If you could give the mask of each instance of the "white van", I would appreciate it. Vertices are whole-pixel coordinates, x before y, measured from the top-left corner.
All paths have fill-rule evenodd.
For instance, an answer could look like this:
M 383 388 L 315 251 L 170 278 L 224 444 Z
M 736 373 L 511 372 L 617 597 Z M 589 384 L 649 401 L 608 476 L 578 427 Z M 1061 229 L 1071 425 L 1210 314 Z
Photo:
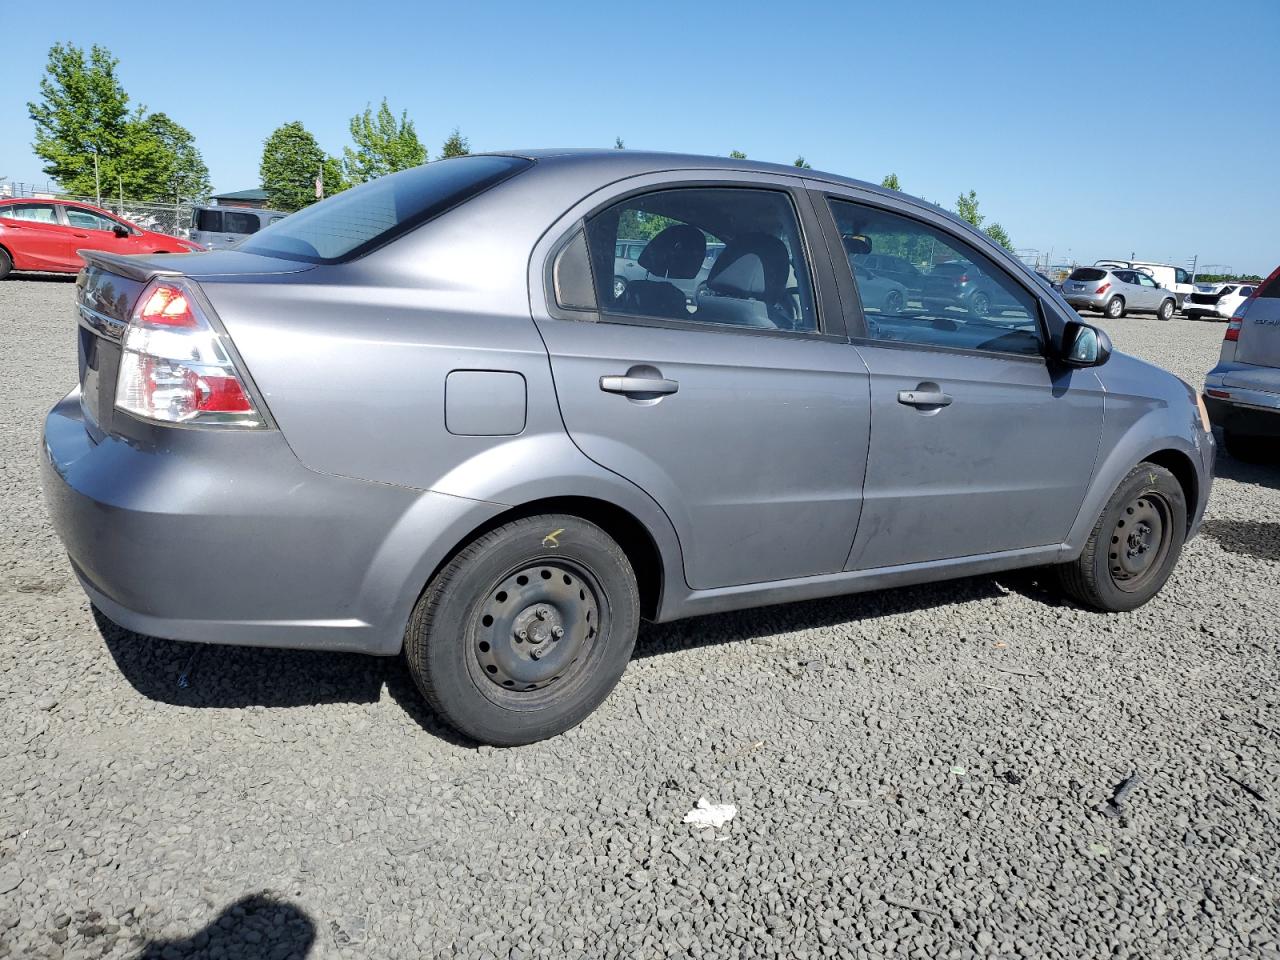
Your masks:
M 1181 309 L 1187 296 L 1196 291 L 1191 279 L 1191 275 L 1185 268 L 1154 262 L 1106 259 L 1095 262 L 1094 267 L 1115 267 L 1139 270 L 1149 275 L 1162 287 L 1174 292 L 1176 296 L 1178 308 Z

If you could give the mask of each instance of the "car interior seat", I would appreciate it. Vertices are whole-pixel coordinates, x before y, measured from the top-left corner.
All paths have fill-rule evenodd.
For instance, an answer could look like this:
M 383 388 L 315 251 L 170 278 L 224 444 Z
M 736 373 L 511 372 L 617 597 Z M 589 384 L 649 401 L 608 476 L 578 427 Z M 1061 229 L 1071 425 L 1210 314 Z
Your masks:
M 688 319 L 685 293 L 667 280 L 674 279 L 692 279 L 698 274 L 706 255 L 706 238 L 702 231 L 690 224 L 674 224 L 661 231 L 648 242 L 637 260 L 638 264 L 646 270 L 650 279 L 633 281 L 628 284 L 619 307 L 623 312 L 674 319 Z
M 697 318 L 711 322 L 770 329 L 795 329 L 795 310 L 786 289 L 790 268 L 790 256 L 784 243 L 778 237 L 760 232 L 750 232 L 729 240 L 710 271 L 697 299 Z

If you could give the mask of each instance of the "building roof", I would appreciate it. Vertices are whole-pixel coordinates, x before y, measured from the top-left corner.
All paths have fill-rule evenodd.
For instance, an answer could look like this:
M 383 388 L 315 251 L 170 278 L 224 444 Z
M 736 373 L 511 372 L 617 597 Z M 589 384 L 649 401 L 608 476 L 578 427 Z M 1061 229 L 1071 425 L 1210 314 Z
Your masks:
M 218 200 L 260 201 L 264 202 L 269 198 L 266 190 L 260 189 L 250 189 L 238 191 L 213 194 L 211 199 Z

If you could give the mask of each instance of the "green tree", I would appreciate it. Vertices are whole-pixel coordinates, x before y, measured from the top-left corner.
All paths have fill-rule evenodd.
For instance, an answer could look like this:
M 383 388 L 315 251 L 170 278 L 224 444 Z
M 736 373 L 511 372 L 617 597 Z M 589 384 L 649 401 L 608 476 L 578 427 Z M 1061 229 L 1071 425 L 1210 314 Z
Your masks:
M 441 153 L 441 158 L 447 158 L 467 155 L 471 153 L 469 140 L 461 136 L 459 127 L 455 127 L 452 133 L 442 146 Z
M 811 166 L 801 154 L 793 161 L 793 165 L 798 168 L 807 169 L 811 169 Z
M 210 189 L 208 170 L 190 132 L 163 113 L 146 114 L 140 109 L 128 122 L 125 152 L 121 159 L 118 182 L 103 185 L 104 192 L 114 193 L 117 184 L 122 184 L 125 195 L 133 199 L 171 201 L 177 199 L 203 199 L 209 195 Z
M 64 189 L 74 194 L 93 195 L 95 191 L 94 157 L 96 152 L 104 192 L 115 182 L 125 149 L 128 124 L 128 97 L 116 74 L 117 61 L 106 48 L 94 44 L 87 58 L 84 50 L 70 43 L 57 43 L 50 49 L 38 101 L 27 103 L 29 115 L 35 125 L 34 152 L 44 161 L 43 172 L 58 181 Z
M 882 179 L 881 185 L 883 188 L 900 191 L 901 187 L 899 179 L 896 173 L 890 173 Z
M 986 217 L 979 212 L 979 203 L 974 190 L 970 190 L 967 195 L 962 193 L 957 199 L 955 212 L 964 220 L 976 228 L 980 228 Z
M 985 228 L 985 233 L 993 240 L 1008 251 L 1013 252 L 1014 248 L 1011 240 L 1004 228 L 998 222 L 994 222 Z
M 351 118 L 349 128 L 356 148 L 344 147 L 343 171 L 347 180 L 354 184 L 362 183 L 374 178 L 416 166 L 426 162 L 427 152 L 418 137 L 413 123 L 404 110 L 397 121 L 384 97 L 375 116 L 371 107 Z
M 620 136 L 615 138 L 614 148 L 621 150 L 626 149 L 623 139 Z
M 346 188 L 341 165 L 337 159 L 325 154 L 312 134 L 298 120 L 280 126 L 265 140 L 260 169 L 261 185 L 268 195 L 271 208 L 293 212 L 316 201 L 316 179 L 322 175 L 324 196 L 332 195 Z
M 730 152 L 729 157 L 730 159 L 743 160 L 747 159 L 747 153 L 735 149 Z

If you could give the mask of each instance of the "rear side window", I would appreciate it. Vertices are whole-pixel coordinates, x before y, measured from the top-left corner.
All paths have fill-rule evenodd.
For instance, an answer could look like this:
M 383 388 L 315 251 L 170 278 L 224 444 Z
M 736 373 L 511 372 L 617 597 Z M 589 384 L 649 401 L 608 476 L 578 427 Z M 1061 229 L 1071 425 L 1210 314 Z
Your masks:
M 585 227 L 597 302 L 604 313 L 619 319 L 626 316 L 760 330 L 811 333 L 818 328 L 809 268 L 805 258 L 798 220 L 789 194 L 776 190 L 728 187 L 690 188 L 664 190 L 630 197 L 594 215 Z M 625 238 L 639 272 L 624 273 L 615 253 L 620 240 Z
M 515 157 L 475 155 L 437 161 L 374 180 L 306 208 L 264 228 L 240 244 L 239 250 L 313 263 L 337 262 L 357 257 L 426 222 L 532 165 L 530 160 Z
M 257 232 L 260 226 L 258 217 L 256 213 L 227 210 L 223 214 L 223 225 L 222 232 L 238 234 L 253 234 Z
M 1106 274 L 1104 270 L 1096 268 L 1078 268 L 1070 274 L 1068 279 L 1074 281 L 1092 282 L 1100 280 L 1104 278 Z
M 223 212 L 216 210 L 197 210 L 195 220 L 195 229 L 208 232 L 222 232 Z
M 57 224 L 56 212 L 53 205 L 47 204 L 29 203 L 31 204 L 17 204 L 0 207 L 0 217 L 11 219 L 52 224 Z
M 967 350 L 1038 356 L 1042 353 L 1038 303 L 1035 296 L 984 255 L 947 231 L 879 208 L 833 199 L 830 205 L 844 248 L 844 261 L 856 284 L 869 339 Z M 858 257 L 876 251 L 905 259 L 917 268 L 918 277 L 907 284 L 896 276 L 858 264 Z

